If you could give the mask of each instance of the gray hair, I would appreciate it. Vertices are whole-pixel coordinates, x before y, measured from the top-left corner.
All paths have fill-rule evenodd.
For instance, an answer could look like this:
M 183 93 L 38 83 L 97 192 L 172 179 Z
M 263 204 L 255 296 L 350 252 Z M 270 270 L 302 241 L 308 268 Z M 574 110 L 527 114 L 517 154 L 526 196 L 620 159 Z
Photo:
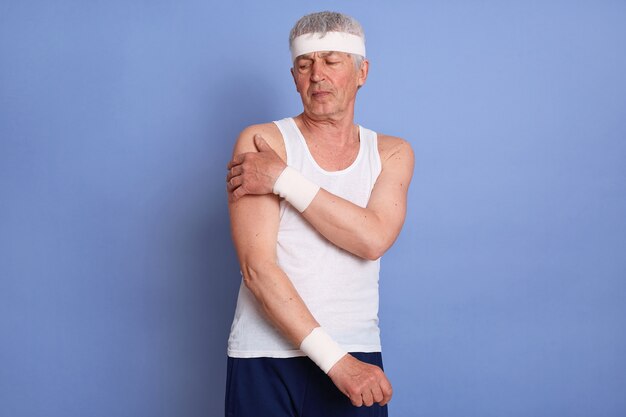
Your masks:
M 363 28 L 357 20 L 350 16 L 336 12 L 324 11 L 306 15 L 299 19 L 290 31 L 289 40 L 289 46 L 291 47 L 294 39 L 298 36 L 306 34 L 319 32 L 323 36 L 328 32 L 342 32 L 352 34 L 361 37 L 365 43 L 365 36 Z M 359 69 L 364 59 L 363 55 L 351 54 L 356 68 Z

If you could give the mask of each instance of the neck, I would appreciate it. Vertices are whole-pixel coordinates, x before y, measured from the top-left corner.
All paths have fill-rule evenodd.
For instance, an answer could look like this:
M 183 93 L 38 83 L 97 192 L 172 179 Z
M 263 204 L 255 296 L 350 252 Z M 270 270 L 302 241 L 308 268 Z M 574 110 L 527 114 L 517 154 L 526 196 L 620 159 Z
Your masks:
M 309 116 L 306 111 L 295 118 L 299 126 L 300 130 L 304 130 L 308 136 L 317 140 L 330 141 L 337 145 L 346 145 L 359 141 L 358 134 L 353 118 L 353 112 L 338 118 L 329 117 L 323 118 L 317 118 Z

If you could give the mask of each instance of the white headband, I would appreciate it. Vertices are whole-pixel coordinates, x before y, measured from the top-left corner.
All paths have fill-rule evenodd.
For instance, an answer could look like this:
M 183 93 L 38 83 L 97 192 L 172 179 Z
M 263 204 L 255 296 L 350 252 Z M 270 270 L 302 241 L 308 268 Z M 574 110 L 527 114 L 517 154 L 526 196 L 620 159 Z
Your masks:
M 313 52 L 324 51 L 334 51 L 355 54 L 365 57 L 365 46 L 364 39 L 356 35 L 343 32 L 328 32 L 322 37 L 322 33 L 317 32 L 301 35 L 293 39 L 290 49 L 293 63 L 298 56 Z

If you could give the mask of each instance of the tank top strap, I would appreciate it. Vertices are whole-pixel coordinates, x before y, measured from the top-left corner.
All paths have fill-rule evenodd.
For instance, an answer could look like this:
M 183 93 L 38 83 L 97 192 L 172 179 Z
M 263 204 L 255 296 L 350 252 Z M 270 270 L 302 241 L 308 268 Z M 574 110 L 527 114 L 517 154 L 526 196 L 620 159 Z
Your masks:
M 360 139 L 362 142 L 363 150 L 364 156 L 363 154 L 364 159 L 367 158 L 370 168 L 376 177 L 380 174 L 382 165 L 378 149 L 378 136 L 376 132 L 372 130 L 359 126 L 361 135 Z
M 300 133 L 299 132 L 295 123 L 292 118 L 285 118 L 274 122 L 278 128 L 282 135 L 285 148 L 287 163 L 288 165 L 293 166 L 299 165 L 301 161 L 299 160 L 303 154 L 302 150 L 297 148 L 302 145 L 298 139 Z M 298 161 L 294 160 L 298 158 Z
M 285 148 L 287 164 L 291 166 L 300 166 L 304 163 L 303 158 L 309 153 L 308 149 L 305 149 L 306 145 L 300 138 L 301 133 L 298 129 L 294 119 L 292 118 L 285 118 L 274 122 L 278 128 L 282 135 Z M 359 125 L 360 133 L 360 140 L 363 142 L 361 151 L 370 162 L 370 166 L 377 175 L 381 172 L 381 163 L 378 148 L 378 136 L 376 132 Z

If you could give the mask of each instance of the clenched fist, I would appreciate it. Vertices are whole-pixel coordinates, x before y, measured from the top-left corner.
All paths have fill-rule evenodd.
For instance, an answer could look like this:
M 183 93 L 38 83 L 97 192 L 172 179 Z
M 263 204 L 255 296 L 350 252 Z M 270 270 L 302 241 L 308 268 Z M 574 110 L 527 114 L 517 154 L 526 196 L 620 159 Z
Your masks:
M 391 400 L 392 394 L 392 386 L 380 367 L 360 361 L 349 354 L 347 354 L 332 367 L 328 375 L 336 386 L 342 392 L 349 398 L 353 405 L 359 407 L 363 405 L 370 407 L 375 403 L 377 403 L 383 406 Z

